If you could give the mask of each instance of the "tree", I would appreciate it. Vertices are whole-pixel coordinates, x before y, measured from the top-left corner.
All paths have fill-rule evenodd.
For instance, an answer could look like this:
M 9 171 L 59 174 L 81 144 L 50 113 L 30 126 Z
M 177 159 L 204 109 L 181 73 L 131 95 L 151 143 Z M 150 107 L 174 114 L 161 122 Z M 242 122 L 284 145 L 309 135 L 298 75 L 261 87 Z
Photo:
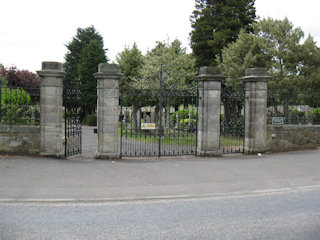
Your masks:
M 233 89 L 238 89 L 244 86 L 240 80 L 244 75 L 246 69 L 252 67 L 265 67 L 269 69 L 269 73 L 272 77 L 272 81 L 268 82 L 268 89 L 272 92 L 277 91 L 283 106 L 285 115 L 289 114 L 289 99 L 286 95 L 296 96 L 302 89 L 308 91 L 320 91 L 320 79 L 319 75 L 320 71 L 320 50 L 310 35 L 303 43 L 304 32 L 299 28 L 294 28 L 293 24 L 286 18 L 283 20 L 276 20 L 270 18 L 263 19 L 254 25 L 254 34 L 249 34 L 242 31 L 239 36 L 239 39 L 223 50 L 222 59 L 219 64 L 222 70 L 227 77 L 225 84 Z M 276 103 L 273 103 L 276 109 Z
M 96 80 L 93 75 L 97 70 L 99 63 L 103 63 L 108 61 L 108 60 L 105 54 L 106 50 L 104 47 L 103 37 L 97 32 L 93 25 L 89 27 L 84 29 L 78 27 L 76 35 L 73 37 L 72 41 L 66 44 L 68 51 L 65 56 L 64 70 L 66 71 L 66 75 L 64 85 L 70 84 L 71 82 L 79 84 L 79 79 L 81 80 L 83 88 L 82 94 L 83 98 L 83 105 L 85 112 L 85 117 L 89 114 L 93 113 L 96 106 L 96 90 Z
M 196 85 L 195 78 L 198 72 L 195 66 L 195 60 L 191 55 L 186 53 L 186 48 L 183 48 L 181 42 L 177 39 L 172 42 L 157 42 L 157 45 L 150 51 L 148 51 L 145 57 L 145 63 L 141 70 L 141 79 L 134 79 L 133 87 L 137 89 L 146 89 L 150 91 L 159 91 L 160 85 L 160 69 L 162 69 L 162 87 L 163 91 L 175 91 L 179 90 L 188 91 L 192 91 Z M 163 98 L 163 104 L 165 105 L 166 113 L 166 125 L 169 126 L 170 114 L 170 108 L 173 103 L 171 97 L 167 96 Z M 140 104 L 138 106 L 136 101 L 133 109 L 144 106 Z M 148 100 L 150 103 L 150 98 Z
M 85 116 L 90 114 L 94 114 L 97 102 L 97 92 L 96 88 L 97 86 L 97 82 L 94 73 L 97 72 L 97 66 L 101 63 L 106 62 L 105 52 L 97 40 L 91 40 L 89 44 L 83 48 L 79 57 L 80 61 L 78 65 L 78 76 L 80 77 L 82 86 L 82 100 Z
M 132 83 L 133 83 L 134 79 L 140 79 L 141 77 L 141 70 L 144 64 L 144 57 L 141 52 L 138 48 L 135 42 L 132 47 L 133 48 L 126 47 L 122 52 L 117 55 L 116 59 L 119 65 L 119 69 L 122 74 L 123 72 L 123 77 L 120 82 L 120 88 L 130 88 Z
M 26 89 L 35 88 L 39 88 L 40 86 L 40 82 L 39 78 L 36 74 L 31 72 L 27 70 L 18 70 L 15 66 L 8 68 L 3 67 L 0 69 L 1 85 L 6 85 L 10 87 L 13 87 L 18 88 L 18 87 Z
M 191 54 L 187 54 L 186 48 L 182 47 L 181 41 L 177 40 L 177 39 L 170 43 L 168 42 L 157 42 L 157 45 L 150 51 L 148 51 L 145 57 L 145 63 L 141 70 L 141 79 L 134 79 L 134 84 L 135 88 L 142 89 L 159 89 L 160 79 L 160 67 L 162 64 L 163 74 L 163 89 L 175 89 L 186 90 L 195 85 L 195 77 L 197 74 L 197 70 L 195 66 L 195 61 Z
M 222 61 L 219 61 L 219 66 L 227 77 L 225 85 L 235 88 L 242 86 L 240 78 L 244 76 L 246 69 L 250 67 L 265 67 L 269 69 L 269 73 L 272 77 L 272 81 L 268 83 L 269 89 L 280 89 L 287 91 L 293 91 L 298 87 L 304 86 L 304 88 L 314 89 L 314 86 L 320 86 L 319 78 L 317 72 L 319 69 L 320 54 L 319 49 L 310 35 L 303 43 L 304 32 L 299 28 L 294 28 L 293 24 L 286 18 L 283 20 L 275 20 L 270 18 L 263 19 L 254 25 L 254 34 L 248 34 L 242 30 L 237 41 L 231 44 L 222 51 Z
M 198 67 L 202 66 L 217 65 L 216 57 L 221 58 L 222 49 L 230 43 L 236 41 L 241 28 L 244 28 L 246 32 L 252 32 L 252 25 L 254 22 L 256 17 L 254 4 L 256 0 L 195 0 L 196 4 L 195 6 L 196 10 L 194 10 L 191 16 L 191 25 L 193 29 L 190 35 L 191 43 L 191 47 L 196 58 L 196 63 Z

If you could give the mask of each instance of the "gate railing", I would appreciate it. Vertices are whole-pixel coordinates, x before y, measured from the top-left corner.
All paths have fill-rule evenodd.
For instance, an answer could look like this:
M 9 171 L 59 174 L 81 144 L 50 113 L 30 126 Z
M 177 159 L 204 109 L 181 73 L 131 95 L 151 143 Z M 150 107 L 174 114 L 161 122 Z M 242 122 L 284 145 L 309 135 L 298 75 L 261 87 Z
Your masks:
M 65 132 L 65 140 L 64 138 L 65 147 L 64 151 L 65 157 L 78 154 L 81 154 L 82 150 L 82 111 L 81 90 L 81 86 L 78 84 L 73 84 L 71 83 L 64 86 L 63 95 L 64 104 Z
M 182 90 L 168 89 L 144 89 L 140 90 L 132 89 L 122 89 L 120 95 L 120 150 L 121 156 L 159 156 L 182 155 L 196 154 L 197 144 L 197 130 L 198 114 L 197 110 L 198 102 L 198 96 L 197 89 Z
M 223 153 L 243 153 L 244 149 L 244 135 L 245 129 L 244 110 L 244 106 L 245 94 L 244 90 L 235 91 L 225 90 L 221 90 L 221 104 L 220 127 L 220 148 Z

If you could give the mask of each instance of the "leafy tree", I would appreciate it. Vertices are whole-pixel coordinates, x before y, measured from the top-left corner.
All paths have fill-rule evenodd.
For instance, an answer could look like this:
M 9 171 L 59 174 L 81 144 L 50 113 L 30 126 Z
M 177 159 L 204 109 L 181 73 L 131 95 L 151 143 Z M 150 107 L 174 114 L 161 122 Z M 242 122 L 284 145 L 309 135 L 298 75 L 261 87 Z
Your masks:
M 141 77 L 141 69 L 144 64 L 144 57 L 141 52 L 138 48 L 135 42 L 132 47 L 133 48 L 126 47 L 122 52 L 117 55 L 116 59 L 119 65 L 119 69 L 122 74 L 123 72 L 123 77 L 120 82 L 120 88 L 130 88 L 132 83 L 133 83 L 134 79 L 140 79 Z
M 302 87 L 312 89 L 316 86 L 320 86 L 320 79 L 317 73 L 319 70 L 320 53 L 319 49 L 311 36 L 310 36 L 302 43 L 304 35 L 303 31 L 299 28 L 294 28 L 293 24 L 286 18 L 283 20 L 275 20 L 270 18 L 263 19 L 254 25 L 254 34 L 248 34 L 243 31 L 239 34 L 239 39 L 224 49 L 222 54 L 223 60 L 219 61 L 219 65 L 224 73 L 227 77 L 225 85 L 236 88 L 242 85 L 240 78 L 244 76 L 246 69 L 250 67 L 265 67 L 269 69 L 269 73 L 272 77 L 272 81 L 269 84 L 269 89 L 281 89 L 284 91 L 293 91 L 298 87 Z
M 66 75 L 64 84 L 66 85 L 71 83 L 71 82 L 80 84 L 78 79 L 81 79 L 83 88 L 82 94 L 83 98 L 83 106 L 85 110 L 85 114 L 86 116 L 94 111 L 96 104 L 96 83 L 96 79 L 92 76 L 96 71 L 97 73 L 98 63 L 108 62 L 105 52 L 103 38 L 96 30 L 93 25 L 84 29 L 78 28 L 75 36 L 73 37 L 72 41 L 66 44 L 68 51 L 65 56 L 64 70 L 66 71 Z
M 11 87 L 20 87 L 25 89 L 30 88 L 39 88 L 40 86 L 40 82 L 39 78 L 36 74 L 31 72 L 27 70 L 18 70 L 15 66 L 8 68 L 3 67 L 0 69 L 1 85 L 7 85 Z
M 191 54 L 187 54 L 186 48 L 182 47 L 180 41 L 177 39 L 170 43 L 166 42 L 157 42 L 157 46 L 150 51 L 148 51 L 145 57 L 145 63 L 141 70 L 141 79 L 134 79 L 134 87 L 138 89 L 159 89 L 160 83 L 160 67 L 162 64 L 163 79 L 163 89 L 173 89 L 186 90 L 195 85 L 195 77 L 197 74 L 197 70 L 195 66 L 195 61 Z
M 191 16 L 191 25 L 193 29 L 190 35 L 191 43 L 191 47 L 196 58 L 196 62 L 198 67 L 202 66 L 217 65 L 215 56 L 221 57 L 221 50 L 230 43 L 236 41 L 241 28 L 244 28 L 246 32 L 252 32 L 252 25 L 254 22 L 256 17 L 254 4 L 256 0 L 195 0 L 195 9 Z
M 225 84 L 233 89 L 239 89 L 242 85 L 240 78 L 244 76 L 246 69 L 250 67 L 265 67 L 269 69 L 269 73 L 272 77 L 272 81 L 268 82 L 268 87 L 272 92 L 277 91 L 281 93 L 278 98 L 284 108 L 284 113 L 285 117 L 289 112 L 289 100 L 288 95 L 293 96 L 297 95 L 301 90 L 320 91 L 320 79 L 319 75 L 320 71 L 320 50 L 310 35 L 303 43 L 304 32 L 299 28 L 294 28 L 293 24 L 286 18 L 283 20 L 276 20 L 269 18 L 262 20 L 254 25 L 254 34 L 248 34 L 243 31 L 239 34 L 239 39 L 223 50 L 223 60 L 218 63 L 227 77 Z M 273 100 L 272 105 L 276 108 L 277 103 Z
M 148 51 L 145 57 L 145 63 L 141 70 L 141 79 L 134 79 L 133 87 L 137 89 L 147 89 L 150 91 L 159 91 L 160 85 L 160 68 L 162 68 L 162 87 L 164 92 L 181 90 L 186 91 L 192 91 L 195 85 L 195 77 L 197 74 L 197 70 L 195 67 L 195 60 L 191 55 L 186 53 L 186 48 L 183 48 L 180 41 L 176 39 L 172 42 L 157 42 L 157 45 L 152 50 Z M 163 98 L 163 102 L 166 110 L 166 125 L 169 126 L 170 115 L 169 111 L 172 104 L 178 105 L 179 103 L 174 103 L 172 99 L 168 96 Z M 141 101 L 138 107 L 135 101 L 135 108 L 142 106 Z M 149 97 L 148 101 L 150 101 Z

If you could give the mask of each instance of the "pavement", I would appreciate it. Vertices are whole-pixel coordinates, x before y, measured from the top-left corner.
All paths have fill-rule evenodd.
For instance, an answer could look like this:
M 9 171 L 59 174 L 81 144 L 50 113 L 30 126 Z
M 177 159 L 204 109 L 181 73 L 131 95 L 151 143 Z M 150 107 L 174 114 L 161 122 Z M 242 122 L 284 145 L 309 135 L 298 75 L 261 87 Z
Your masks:
M 107 201 L 198 197 L 214 196 L 250 193 L 257 193 L 275 191 L 284 191 L 288 189 L 311 188 L 320 188 L 320 148 L 316 150 L 251 156 L 241 155 L 226 155 L 216 158 L 200 158 L 192 156 L 184 157 L 146 158 L 130 158 L 113 161 L 109 160 L 95 160 L 86 156 L 75 156 L 68 159 L 53 159 L 36 157 L 0 156 L 0 201 L 4 202 L 17 201 Z

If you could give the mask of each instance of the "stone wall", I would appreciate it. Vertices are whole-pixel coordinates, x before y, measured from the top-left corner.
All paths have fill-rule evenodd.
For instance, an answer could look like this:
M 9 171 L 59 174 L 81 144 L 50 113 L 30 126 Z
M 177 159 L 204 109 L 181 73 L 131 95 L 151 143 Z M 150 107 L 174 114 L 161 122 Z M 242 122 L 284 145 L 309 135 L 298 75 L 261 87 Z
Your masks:
M 297 150 L 310 149 L 320 147 L 320 125 L 281 125 L 277 126 L 273 125 L 267 125 L 267 147 L 269 151 L 274 152 Z
M 4 125 L 0 125 L 0 154 L 29 154 L 31 155 L 40 153 L 40 126 L 36 126 Z

